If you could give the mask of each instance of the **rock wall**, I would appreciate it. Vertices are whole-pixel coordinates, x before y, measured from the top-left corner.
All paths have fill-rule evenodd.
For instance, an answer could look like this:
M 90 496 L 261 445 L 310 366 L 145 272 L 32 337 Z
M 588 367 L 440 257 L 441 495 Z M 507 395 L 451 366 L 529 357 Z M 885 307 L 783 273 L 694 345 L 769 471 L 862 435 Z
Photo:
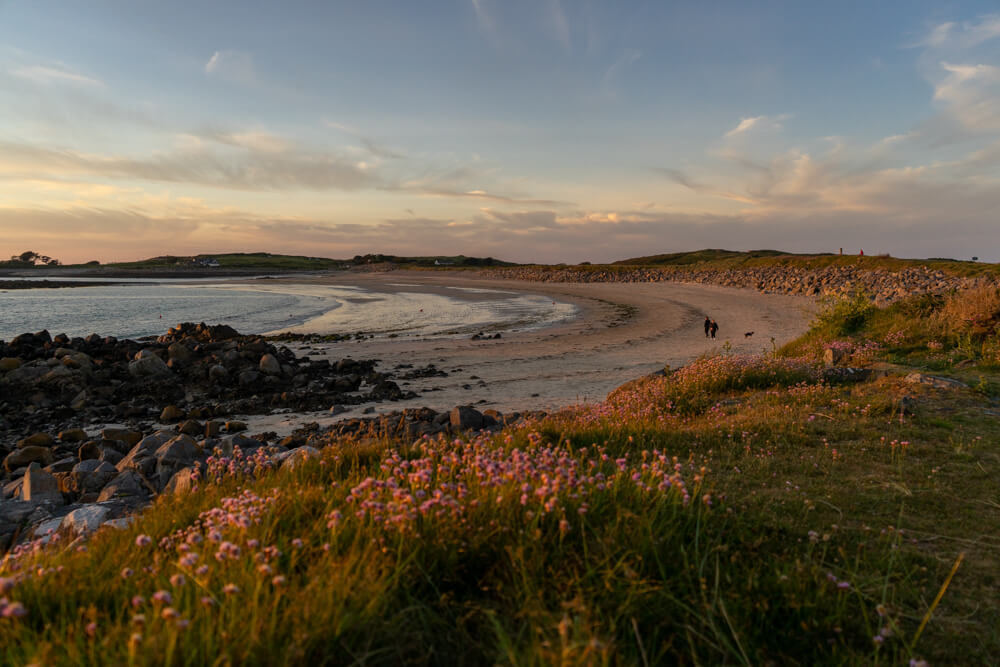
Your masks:
M 817 296 L 846 295 L 862 292 L 869 294 L 879 303 L 888 303 L 911 294 L 938 293 L 987 285 L 998 285 L 997 278 L 984 276 L 973 278 L 958 277 L 923 266 L 894 271 L 880 268 L 869 269 L 862 266 L 840 266 L 812 269 L 797 267 L 769 266 L 754 268 L 726 269 L 648 268 L 597 269 L 589 270 L 572 267 L 515 267 L 484 270 L 481 275 L 488 278 L 549 282 L 616 282 L 639 283 L 674 282 L 709 284 L 755 289 L 761 292 Z

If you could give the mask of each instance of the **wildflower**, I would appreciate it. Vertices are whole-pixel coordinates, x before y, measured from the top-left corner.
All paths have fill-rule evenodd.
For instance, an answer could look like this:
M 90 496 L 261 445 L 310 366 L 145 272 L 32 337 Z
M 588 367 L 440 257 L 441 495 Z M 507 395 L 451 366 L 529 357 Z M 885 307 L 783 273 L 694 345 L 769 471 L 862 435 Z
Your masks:
M 86 634 L 90 637 L 94 637 L 97 632 L 97 625 L 95 622 L 91 622 L 86 625 L 85 630 Z
M 26 615 L 27 611 L 23 604 L 19 602 L 12 602 L 2 607 L 0 611 L 0 617 L 7 618 L 19 618 Z
M 132 624 L 138 627 L 144 627 L 146 620 L 146 616 L 143 614 L 135 614 L 132 618 Z
M 182 630 L 187 628 L 190 624 L 190 620 L 186 619 L 178 618 L 176 622 L 176 627 Z
M 143 641 L 143 635 L 139 633 L 133 633 L 130 637 L 129 641 L 129 645 L 134 648 Z
M 164 590 L 160 590 L 153 594 L 152 599 L 155 603 L 167 604 L 167 605 L 171 604 L 172 600 L 172 595 L 168 591 Z
M 140 547 L 144 547 L 148 546 L 153 542 L 150 536 L 144 534 L 138 536 L 135 541 L 136 546 Z
M 846 590 L 851 588 L 851 584 L 846 581 L 842 581 L 837 584 L 837 588 L 842 590 Z
M 300 538 L 294 538 L 291 543 L 294 549 L 299 549 L 303 547 L 303 540 L 299 539 Z
M 131 598 L 131 605 L 134 609 L 140 607 L 145 604 L 145 597 L 138 595 L 136 595 Z
M 185 585 L 186 579 L 184 575 L 178 573 L 170 577 L 170 582 L 172 586 L 177 587 L 181 587 Z
M 232 583 L 227 583 L 223 588 L 223 592 L 228 595 L 232 595 L 236 594 L 240 592 L 240 588 L 236 585 Z
M 195 570 L 196 576 L 205 576 L 209 571 L 209 567 L 206 565 L 202 565 Z
M 258 566 L 257 570 L 260 574 L 265 575 L 269 575 L 273 574 L 273 570 L 271 566 L 265 563 Z
M 207 608 L 211 607 L 215 605 L 215 601 L 212 597 L 206 596 L 200 597 L 200 604 Z
M 197 553 L 188 553 L 183 556 L 179 561 L 179 565 L 182 567 L 189 568 L 194 566 L 197 561 L 199 557 Z
M 285 585 L 287 581 L 285 576 L 281 575 L 278 575 L 272 578 L 272 585 L 276 587 L 280 587 Z
M 168 620 L 175 619 L 179 617 L 177 610 L 172 607 L 166 607 L 162 610 L 161 615 L 163 619 Z
M 121 576 L 123 579 L 127 579 L 131 577 L 134 573 L 132 569 L 125 567 L 127 568 L 123 568 L 121 572 Z
M 15 582 L 13 578 L 8 578 L 0 577 L 0 595 L 6 594 L 14 588 Z

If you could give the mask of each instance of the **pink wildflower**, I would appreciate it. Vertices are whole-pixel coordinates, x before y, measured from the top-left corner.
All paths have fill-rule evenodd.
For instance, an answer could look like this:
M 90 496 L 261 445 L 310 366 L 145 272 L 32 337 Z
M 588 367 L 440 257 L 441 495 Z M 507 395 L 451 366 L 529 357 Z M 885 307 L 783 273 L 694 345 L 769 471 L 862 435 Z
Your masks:
M 138 595 L 136 595 L 131 598 L 131 604 L 133 608 L 137 608 L 145 604 L 145 597 Z
M 135 541 L 136 546 L 140 547 L 144 547 L 148 546 L 153 542 L 150 536 L 144 534 L 138 536 Z
M 175 587 L 181 587 L 185 585 L 186 581 L 186 577 L 182 574 L 178 574 L 171 575 L 170 580 L 171 585 Z
M 164 590 L 159 590 L 153 594 L 152 599 L 155 603 L 167 604 L 167 605 L 171 604 L 172 600 L 172 595 L 168 591 Z
M 134 573 L 132 569 L 130 568 L 123 568 L 121 572 L 121 576 L 123 579 L 127 579 L 131 577 Z
M 19 618 L 26 615 L 27 611 L 23 604 L 19 602 L 13 602 L 3 606 L 0 616 L 4 618 Z
M 236 585 L 232 583 L 227 583 L 223 588 L 223 592 L 228 595 L 232 595 L 236 594 L 240 592 L 240 588 Z

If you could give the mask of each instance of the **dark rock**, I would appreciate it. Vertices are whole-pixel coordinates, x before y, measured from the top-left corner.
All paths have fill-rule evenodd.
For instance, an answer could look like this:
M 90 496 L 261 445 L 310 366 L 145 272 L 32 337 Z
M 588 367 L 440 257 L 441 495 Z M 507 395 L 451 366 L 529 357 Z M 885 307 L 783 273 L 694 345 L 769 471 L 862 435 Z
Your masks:
M 452 427 L 462 430 L 476 430 L 483 427 L 483 414 L 470 406 L 457 406 L 450 412 L 450 423 Z

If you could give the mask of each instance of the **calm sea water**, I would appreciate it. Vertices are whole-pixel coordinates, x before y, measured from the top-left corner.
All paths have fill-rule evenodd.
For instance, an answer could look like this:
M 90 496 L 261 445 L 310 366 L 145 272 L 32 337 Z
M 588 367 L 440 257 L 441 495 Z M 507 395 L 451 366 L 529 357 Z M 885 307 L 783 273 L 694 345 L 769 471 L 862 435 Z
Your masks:
M 541 296 L 502 291 L 445 288 L 446 296 L 425 293 L 416 285 L 398 285 L 399 292 L 377 292 L 350 286 L 307 285 L 183 280 L 131 281 L 115 286 L 0 291 L 0 339 L 7 340 L 21 333 L 46 329 L 53 335 L 85 336 L 91 333 L 129 338 L 161 334 L 179 322 L 226 323 L 242 333 L 310 332 L 435 337 L 462 336 L 481 331 L 510 331 L 540 328 L 573 318 L 576 307 Z

